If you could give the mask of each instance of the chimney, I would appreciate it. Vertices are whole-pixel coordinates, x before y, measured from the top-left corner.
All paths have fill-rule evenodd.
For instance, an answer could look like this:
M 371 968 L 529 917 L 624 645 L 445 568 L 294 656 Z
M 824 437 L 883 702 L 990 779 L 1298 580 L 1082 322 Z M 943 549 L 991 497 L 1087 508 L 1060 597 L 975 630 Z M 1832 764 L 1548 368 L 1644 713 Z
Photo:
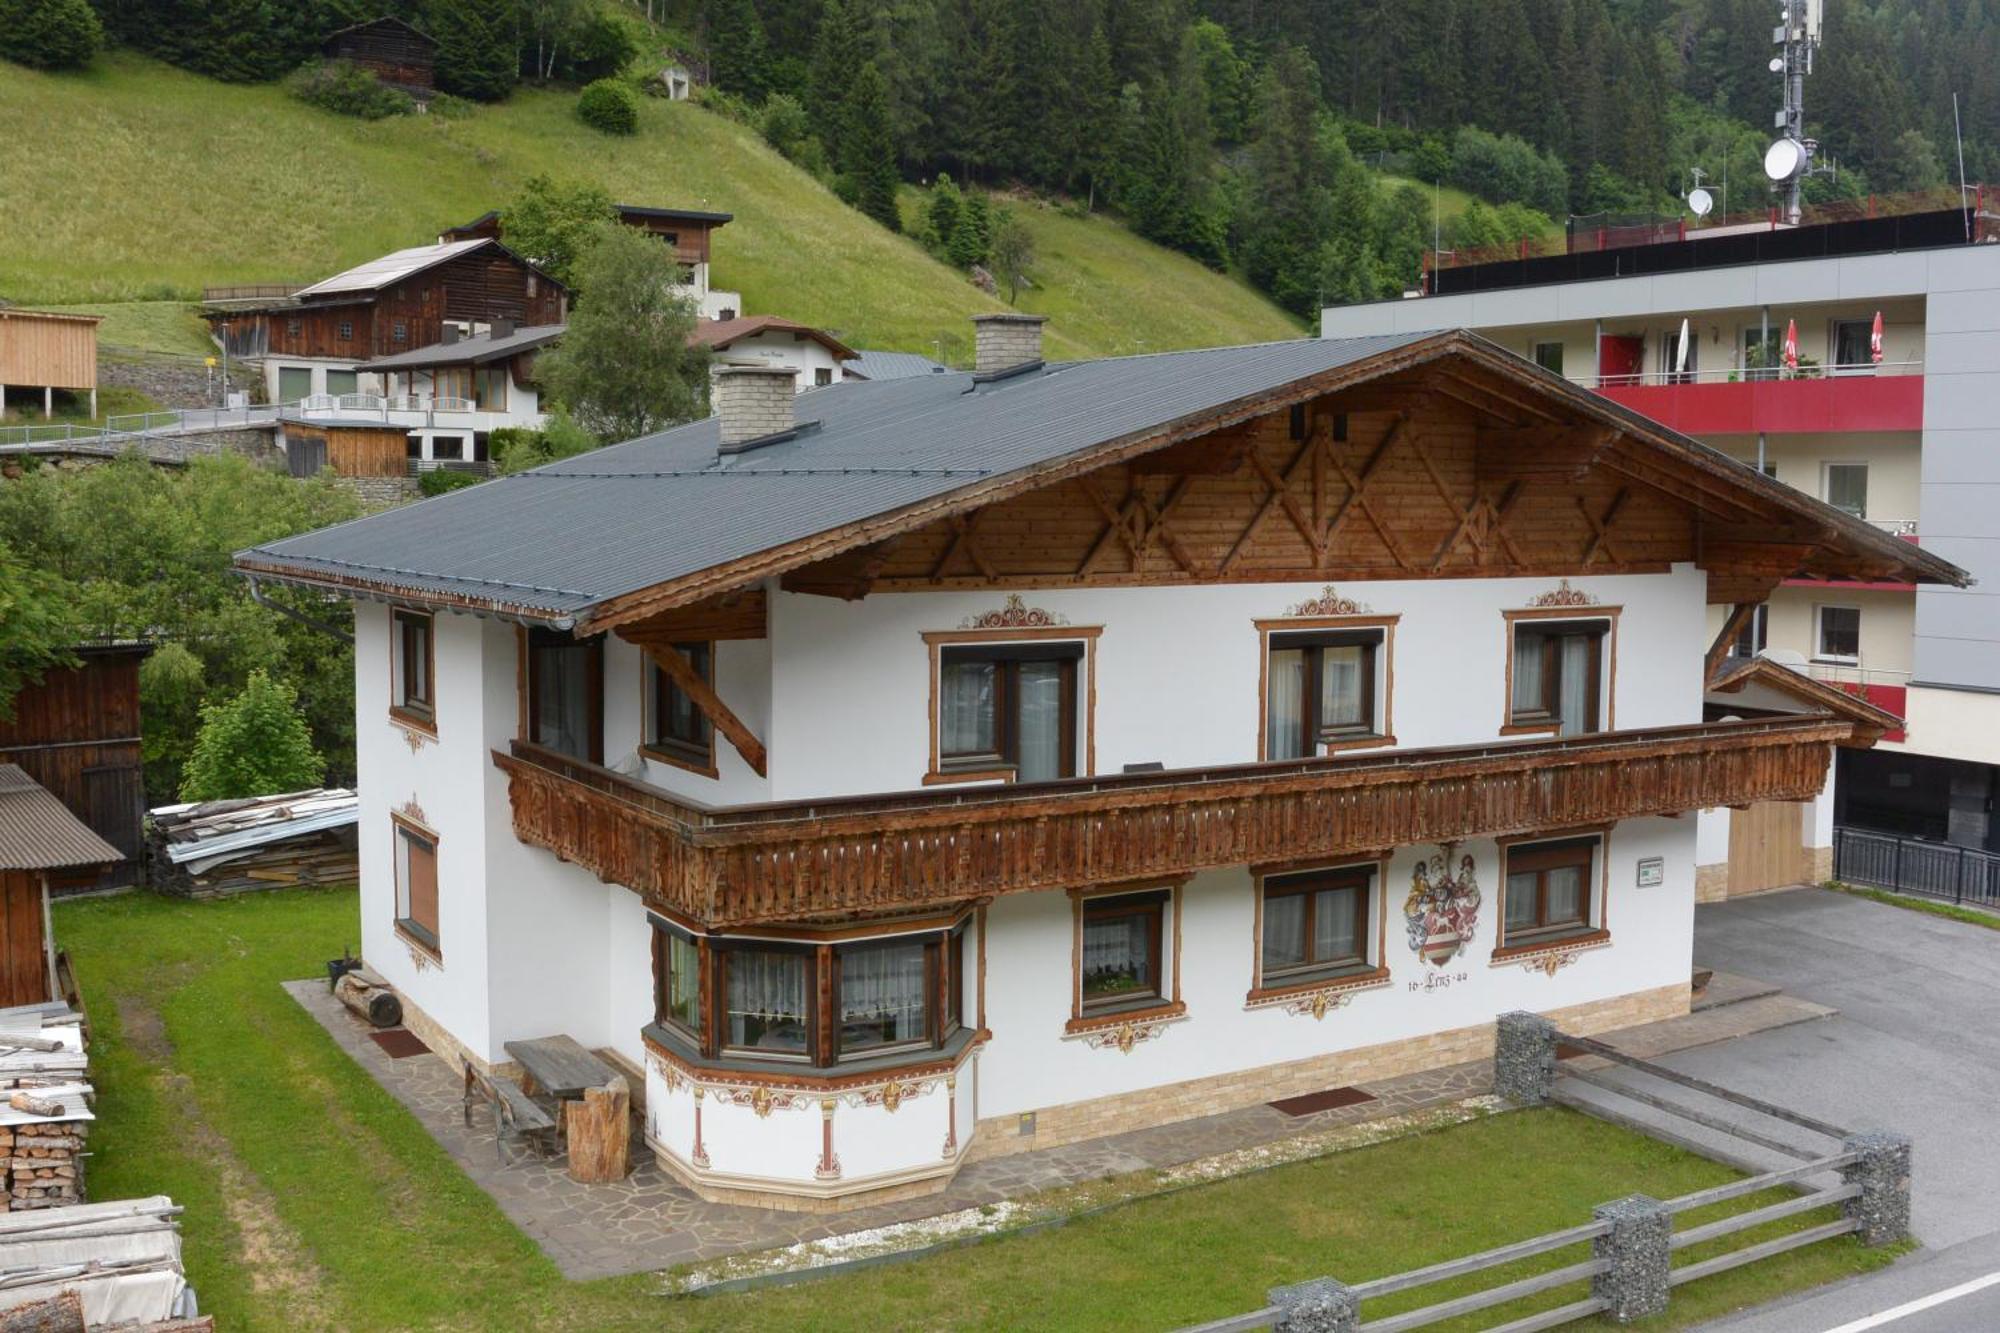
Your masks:
M 512 318 L 497 318 L 492 320 L 489 329 L 489 338 L 496 341 L 512 337 L 516 331 L 516 321 Z
M 749 444 L 795 431 L 796 371 L 787 367 L 764 365 L 735 365 L 719 368 L 714 379 L 714 403 L 720 422 L 720 451 L 733 452 Z
M 458 342 L 460 334 L 458 324 L 451 322 L 445 322 L 440 329 L 440 342 L 445 345 L 452 345 Z
M 975 376 L 989 377 L 1039 366 L 1043 360 L 1041 327 L 1046 320 L 1045 316 L 1007 312 L 972 316 L 975 327 Z

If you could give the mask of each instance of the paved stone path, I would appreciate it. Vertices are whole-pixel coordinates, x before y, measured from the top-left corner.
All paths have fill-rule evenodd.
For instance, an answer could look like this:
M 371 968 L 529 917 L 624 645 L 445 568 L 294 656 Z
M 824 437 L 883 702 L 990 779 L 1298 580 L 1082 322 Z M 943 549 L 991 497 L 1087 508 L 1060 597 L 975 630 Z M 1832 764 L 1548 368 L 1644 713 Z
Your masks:
M 1052 1149 L 1006 1155 L 968 1164 L 943 1193 L 823 1216 L 706 1202 L 672 1180 L 641 1147 L 634 1172 L 617 1184 L 583 1186 L 568 1179 L 561 1156 L 540 1160 L 524 1144 L 507 1144 L 508 1164 L 497 1162 L 490 1112 L 475 1105 L 469 1128 L 461 1112 L 461 1072 L 437 1055 L 392 1059 L 369 1038 L 367 1025 L 333 999 L 322 981 L 287 982 L 286 989 L 364 1070 L 406 1106 L 467 1173 L 573 1280 L 651 1271 L 916 1219 L 1100 1178 L 1168 1166 L 1289 1137 L 1447 1104 L 1491 1091 L 1491 1065 L 1483 1061 L 1363 1086 L 1378 1100 L 1294 1118 L 1262 1105 Z

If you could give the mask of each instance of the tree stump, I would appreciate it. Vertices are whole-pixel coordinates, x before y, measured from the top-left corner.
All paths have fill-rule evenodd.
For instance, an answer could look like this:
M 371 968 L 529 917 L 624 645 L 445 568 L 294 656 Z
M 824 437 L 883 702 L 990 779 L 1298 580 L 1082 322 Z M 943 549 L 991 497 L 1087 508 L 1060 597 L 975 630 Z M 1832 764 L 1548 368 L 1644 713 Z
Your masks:
M 582 1101 L 565 1104 L 569 1177 L 581 1183 L 606 1183 L 621 1180 L 627 1175 L 631 1122 L 629 1085 L 623 1076 L 614 1076 L 604 1088 L 586 1088 Z
M 344 973 L 334 985 L 334 993 L 341 1003 L 379 1028 L 393 1027 L 401 1023 L 403 1015 L 400 1000 L 384 979 L 363 969 L 356 969 Z
M 0 1333 L 83 1333 L 86 1327 L 80 1295 L 73 1288 L 59 1292 L 56 1296 L 32 1300 L 0 1312 Z

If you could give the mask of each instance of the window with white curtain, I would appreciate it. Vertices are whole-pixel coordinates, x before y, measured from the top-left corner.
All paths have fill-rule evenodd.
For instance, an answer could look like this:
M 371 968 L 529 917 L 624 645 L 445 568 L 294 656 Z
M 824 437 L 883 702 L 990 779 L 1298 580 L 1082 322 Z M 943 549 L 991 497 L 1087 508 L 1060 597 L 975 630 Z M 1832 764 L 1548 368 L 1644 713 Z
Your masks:
M 1603 647 L 1610 627 L 1607 620 L 1582 621 L 1519 621 L 1513 627 L 1509 724 L 1520 727 L 1547 727 L 1563 737 L 1599 730 L 1603 690 Z
M 1270 636 L 1266 675 L 1265 758 L 1275 760 L 1310 757 L 1325 743 L 1380 736 L 1385 728 L 1378 707 L 1377 677 L 1385 632 L 1379 629 L 1342 631 L 1279 633 Z
M 929 1040 L 936 942 L 919 937 L 845 948 L 839 951 L 839 1046 L 842 1054 Z
M 1600 839 L 1594 836 L 1547 842 L 1513 844 L 1506 848 L 1501 943 L 1504 947 L 1585 932 L 1594 928 L 1595 912 L 1593 884 Z
M 940 652 L 938 692 L 938 759 L 941 770 L 1010 770 L 1017 781 L 1040 781 L 1076 775 L 1078 675 L 1084 646 L 1074 641 L 1018 644 L 947 645 Z
M 1164 890 L 1085 899 L 1082 907 L 1081 956 L 1078 962 L 1079 1008 L 1086 1015 L 1140 1006 L 1161 1000 L 1165 917 L 1172 895 Z
M 1368 970 L 1373 964 L 1370 925 L 1376 870 L 1373 865 L 1301 872 L 1267 877 L 1261 881 L 1262 908 L 1260 985 L 1279 985 Z
M 726 1044 L 731 1047 L 752 1049 L 761 1054 L 810 1056 L 812 1048 L 807 982 L 811 957 L 805 952 L 735 947 L 726 951 Z

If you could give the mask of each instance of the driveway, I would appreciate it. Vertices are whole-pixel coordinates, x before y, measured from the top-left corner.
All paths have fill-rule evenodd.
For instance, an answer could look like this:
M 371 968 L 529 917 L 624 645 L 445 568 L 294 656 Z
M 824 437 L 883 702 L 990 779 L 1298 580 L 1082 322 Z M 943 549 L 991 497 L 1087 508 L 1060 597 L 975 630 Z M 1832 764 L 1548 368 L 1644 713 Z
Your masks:
M 1915 1232 L 1928 1251 L 1877 1275 L 1714 1326 L 1738 1333 L 1821 1333 L 1848 1325 L 1907 1333 L 1924 1329 L 2000 1329 L 2000 1283 L 1882 1323 L 1856 1323 L 2000 1271 L 2000 1031 L 2000 932 L 1823 890 L 1809 889 L 1703 906 L 1696 921 L 1696 957 L 1707 966 L 1779 984 L 1792 995 L 1834 1007 L 1838 1016 L 1668 1056 L 1662 1063 L 1856 1129 L 1889 1128 L 1912 1136 Z

